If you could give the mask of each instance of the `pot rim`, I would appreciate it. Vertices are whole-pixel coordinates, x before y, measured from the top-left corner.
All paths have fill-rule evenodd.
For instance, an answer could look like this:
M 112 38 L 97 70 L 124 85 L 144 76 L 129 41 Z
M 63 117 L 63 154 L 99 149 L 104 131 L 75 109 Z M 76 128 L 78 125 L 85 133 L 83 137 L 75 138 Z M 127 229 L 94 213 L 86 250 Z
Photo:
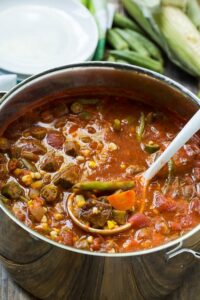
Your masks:
M 190 91 L 181 84 L 166 76 L 150 70 L 141 67 L 118 63 L 108 62 L 82 62 L 84 63 L 72 64 L 51 69 L 32 76 L 26 79 L 17 85 L 1 98 L 0 102 L 0 106 L 7 101 L 8 98 L 25 87 L 26 87 L 31 83 L 37 82 L 37 79 L 43 78 L 44 79 L 53 73 L 62 73 L 62 71 L 71 70 L 69 69 L 75 70 L 81 68 L 106 68 L 115 70 L 119 70 L 132 71 L 136 73 L 143 74 L 158 80 L 176 89 L 195 103 L 200 106 L 200 101 L 197 96 Z M 0 200 L 0 207 L 7 216 L 18 225 L 22 228 L 37 240 L 41 240 L 59 248 L 70 251 L 75 252 L 79 254 L 83 254 L 101 257 L 126 257 L 144 255 L 149 254 L 167 249 L 173 246 L 176 246 L 199 231 L 200 229 L 200 224 L 195 227 L 191 230 L 182 236 L 176 239 L 156 247 L 150 249 L 131 252 L 117 253 L 95 252 L 84 250 L 78 249 L 74 247 L 64 245 L 54 241 L 40 234 L 27 226 L 13 215 L 10 210 L 8 210 L 4 204 Z

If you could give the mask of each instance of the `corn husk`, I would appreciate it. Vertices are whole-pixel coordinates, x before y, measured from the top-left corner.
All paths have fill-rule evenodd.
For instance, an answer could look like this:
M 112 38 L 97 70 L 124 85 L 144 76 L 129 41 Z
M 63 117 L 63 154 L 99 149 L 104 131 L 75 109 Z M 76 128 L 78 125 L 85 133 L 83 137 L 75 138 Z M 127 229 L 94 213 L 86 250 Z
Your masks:
M 197 77 L 200 77 L 200 34 L 194 25 L 184 11 L 174 6 L 163 6 L 161 0 L 155 1 L 156 0 L 140 0 L 122 0 L 125 8 L 128 12 L 152 38 L 152 39 L 158 43 L 167 54 L 170 60 L 190 74 Z M 149 4 L 144 4 L 147 1 Z M 138 18 L 142 15 L 142 18 Z
M 160 27 L 169 47 L 170 52 L 182 68 L 183 68 L 191 74 L 195 76 L 200 76 L 200 35 L 198 31 L 190 21 L 188 17 L 180 10 L 176 8 L 170 7 L 164 7 L 158 21 Z
M 197 28 L 199 31 L 200 29 L 200 3 L 196 0 L 188 0 L 187 7 L 187 11 L 186 9 L 187 14 L 193 23 Z
M 187 3 L 191 1 L 192 0 L 162 0 L 161 4 L 167 6 L 174 6 L 184 10 L 186 9 Z

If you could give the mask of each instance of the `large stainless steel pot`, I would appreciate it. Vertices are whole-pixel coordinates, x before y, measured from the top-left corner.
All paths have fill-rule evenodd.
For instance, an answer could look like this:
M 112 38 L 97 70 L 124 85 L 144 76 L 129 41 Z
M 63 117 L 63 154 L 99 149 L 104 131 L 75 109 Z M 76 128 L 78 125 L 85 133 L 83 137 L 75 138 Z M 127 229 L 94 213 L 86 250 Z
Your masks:
M 76 249 L 59 244 L 44 237 L 28 228 L 11 214 L 4 205 L 0 202 L 0 253 L 1 261 L 19 284 L 34 295 L 42 299 L 125 299 L 149 299 L 167 295 L 179 286 L 186 271 L 194 262 L 194 256 L 200 259 L 200 254 L 196 251 L 200 249 L 200 225 L 185 235 L 169 243 L 152 249 L 128 253 L 107 254 L 90 252 Z M 71 96 L 81 95 L 122 94 L 130 97 L 131 101 L 137 100 L 161 107 L 170 109 L 187 118 L 191 117 L 200 105 L 198 98 L 181 85 L 166 77 L 141 68 L 118 64 L 106 63 L 84 63 L 77 65 L 72 65 L 51 70 L 32 77 L 19 84 L 1 99 L 0 112 L 0 135 L 9 122 L 41 102 L 41 99 L 48 101 L 59 98 L 64 95 Z

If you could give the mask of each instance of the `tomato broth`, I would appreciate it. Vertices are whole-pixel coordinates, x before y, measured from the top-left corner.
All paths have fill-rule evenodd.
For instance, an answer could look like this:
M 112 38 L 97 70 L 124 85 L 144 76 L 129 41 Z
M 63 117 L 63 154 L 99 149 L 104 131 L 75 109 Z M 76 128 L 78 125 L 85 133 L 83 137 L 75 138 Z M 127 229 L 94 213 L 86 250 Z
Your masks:
M 17 218 L 32 229 L 59 243 L 86 250 L 112 253 L 133 251 L 152 248 L 177 238 L 193 228 L 200 223 L 200 137 L 196 135 L 182 148 L 178 152 L 150 183 L 146 192 L 145 199 L 142 199 L 141 192 L 136 183 L 139 175 L 146 170 L 167 147 L 186 122 L 170 111 L 158 109 L 126 98 L 113 96 L 103 96 L 95 98 L 84 98 L 64 99 L 40 106 L 10 124 L 0 139 L 0 179 L 1 199 Z M 87 226 L 97 229 L 115 229 L 127 223 L 131 223 L 131 228 L 121 233 L 106 236 L 88 232 L 81 229 L 70 218 L 67 208 L 68 197 L 74 193 L 74 214 Z

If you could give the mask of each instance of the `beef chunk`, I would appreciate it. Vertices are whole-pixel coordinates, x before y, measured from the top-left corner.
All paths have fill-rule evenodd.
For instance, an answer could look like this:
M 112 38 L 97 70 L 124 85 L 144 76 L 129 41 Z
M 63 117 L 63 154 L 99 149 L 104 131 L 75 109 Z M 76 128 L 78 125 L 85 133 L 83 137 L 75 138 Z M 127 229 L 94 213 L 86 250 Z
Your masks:
M 71 164 L 66 167 L 62 169 L 54 176 L 53 181 L 55 185 L 61 186 L 61 187 L 66 189 L 72 187 L 72 186 L 80 181 L 80 167 L 77 165 L 73 165 Z
M 92 199 L 89 199 L 86 203 L 82 208 L 80 214 L 80 218 L 81 218 L 85 221 L 89 222 L 93 227 L 97 228 L 101 228 L 105 226 L 107 221 L 109 220 L 112 215 L 112 208 L 110 204 L 100 201 Z
M 41 142 L 37 140 L 33 139 L 26 139 L 22 138 L 17 144 L 16 146 L 23 150 L 31 152 L 35 154 L 42 155 L 44 155 L 47 151 L 45 147 L 46 146 L 43 146 Z
M 63 157 L 55 154 L 56 153 L 49 152 L 51 153 L 47 153 L 42 163 L 41 168 L 42 169 L 48 172 L 55 172 L 59 170 L 63 162 Z
M 64 146 L 65 153 L 70 156 L 75 157 L 78 155 L 79 149 L 80 147 L 76 142 L 72 141 L 67 141 Z

